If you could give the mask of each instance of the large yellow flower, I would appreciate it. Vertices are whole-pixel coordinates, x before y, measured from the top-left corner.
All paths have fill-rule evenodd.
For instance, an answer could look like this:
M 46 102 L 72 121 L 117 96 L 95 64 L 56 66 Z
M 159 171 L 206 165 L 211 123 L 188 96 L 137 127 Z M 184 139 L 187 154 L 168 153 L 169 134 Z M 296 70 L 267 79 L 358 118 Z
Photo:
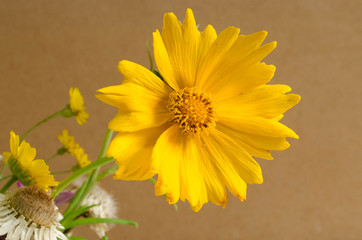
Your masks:
M 30 186 L 34 185 L 48 192 L 49 187 L 54 187 L 58 185 L 58 183 L 51 174 L 48 166 L 45 161 L 40 159 L 34 160 L 36 153 L 36 149 L 31 147 L 30 144 L 24 141 L 23 140 L 19 147 L 19 136 L 12 131 L 10 133 L 10 148 L 11 152 L 3 153 L 4 157 L 3 161 L 8 164 L 10 169 L 16 177 L 22 184 L 26 186 Z
M 76 118 L 77 122 L 81 125 L 84 123 L 86 123 L 88 118 L 89 118 L 89 114 L 85 111 L 84 101 L 82 96 L 78 88 L 70 88 L 69 95 L 70 93 L 70 105 L 71 111 Z
M 61 136 L 59 133 L 57 136 L 59 140 L 63 145 L 63 146 L 66 150 L 68 152 L 74 157 L 77 159 L 77 162 L 80 168 L 82 168 L 90 164 L 92 162 L 88 159 L 88 155 L 84 152 L 84 150 L 79 144 L 75 143 L 74 137 L 69 135 L 68 132 L 68 130 L 64 129 L 63 130 Z
M 248 35 L 239 35 L 239 28 L 229 27 L 217 35 L 213 27 L 208 25 L 201 34 L 198 30 L 192 12 L 189 8 L 182 25 L 173 13 L 165 13 L 162 34 L 157 30 L 153 35 L 154 56 L 158 69 L 163 81 L 155 74 L 140 65 L 127 61 L 121 61 L 118 66 L 125 79 L 121 85 L 107 87 L 99 90 L 98 99 L 119 109 L 118 115 L 109 123 L 109 128 L 119 132 L 110 144 L 107 155 L 115 158 L 119 166 L 114 178 L 126 180 L 145 180 L 158 173 L 155 189 L 156 195 L 167 194 L 168 201 L 172 204 L 180 199 L 189 201 L 194 211 L 199 211 L 203 204 L 210 201 L 218 205 L 225 205 L 228 199 L 227 189 L 241 200 L 245 200 L 247 184 L 259 184 L 263 182 L 261 167 L 252 157 L 272 159 L 269 150 L 283 150 L 289 147 L 286 137 L 299 138 L 292 130 L 279 122 L 283 113 L 299 102 L 300 96 L 293 94 L 287 94 L 291 89 L 285 85 L 266 85 L 274 75 L 275 67 L 260 61 L 276 47 L 276 42 L 261 45 L 267 34 L 263 31 Z

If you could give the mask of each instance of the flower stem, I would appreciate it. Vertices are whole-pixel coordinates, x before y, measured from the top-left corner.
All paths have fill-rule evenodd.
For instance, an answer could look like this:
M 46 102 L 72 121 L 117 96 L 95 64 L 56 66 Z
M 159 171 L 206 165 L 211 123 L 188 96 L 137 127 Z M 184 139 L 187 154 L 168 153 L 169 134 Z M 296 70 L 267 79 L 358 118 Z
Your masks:
M 87 179 L 83 184 L 86 184 L 84 190 L 77 200 L 79 201 L 73 205 L 74 208 L 78 207 L 93 188 L 95 186 L 97 178 L 100 168 L 103 165 L 101 165 L 97 168 L 95 168 Z M 105 136 L 104 140 L 98 159 L 101 159 L 105 157 L 106 156 L 106 152 L 112 138 L 113 132 L 112 130 L 108 129 Z
M 1 176 L 0 181 L 2 181 L 12 176 L 12 174 L 8 175 L 4 177 L 2 177 Z
M 148 42 L 146 42 L 146 47 L 150 63 L 150 71 L 153 71 L 153 62 L 152 55 L 150 51 Z
M 44 161 L 46 162 L 46 163 L 53 159 L 54 158 L 58 155 L 58 152 L 56 153 Z
M 105 157 L 100 159 L 90 164 L 85 167 L 78 170 L 71 175 L 66 178 L 55 188 L 54 189 L 51 195 L 52 198 L 54 198 L 64 189 L 76 179 L 85 174 L 97 168 L 113 161 L 115 160 L 113 158 L 109 158 Z
M 52 172 L 53 175 L 62 174 L 73 172 L 73 170 L 68 170 L 64 171 Z
M 1 167 L 0 176 L 1 178 L 4 173 L 6 168 L 7 163 L 6 165 L 5 162 Z
M 66 109 L 63 109 L 59 111 L 54 113 L 47 117 L 37 123 L 23 134 L 20 138 L 19 142 L 20 142 L 33 130 L 40 125 L 57 116 L 61 114 L 61 112 L 65 110 Z
M 102 172 L 99 174 L 98 175 L 96 181 L 98 182 L 102 180 L 104 178 L 110 175 L 115 173 L 117 171 L 118 165 L 115 164 L 110 167 L 106 169 Z
M 0 193 L 3 193 L 11 187 L 11 185 L 17 181 L 17 178 L 14 174 L 5 185 L 1 188 Z
M 64 213 L 64 217 L 63 221 L 67 221 L 69 213 L 77 209 L 79 205 L 83 202 L 84 199 L 92 189 L 94 186 L 101 166 L 107 164 L 105 163 L 101 165 L 100 165 L 93 170 L 92 172 L 86 179 L 83 183 L 81 187 L 77 192 L 73 199 Z M 112 137 L 113 131 L 108 129 L 99 155 L 98 160 L 85 167 L 86 168 L 102 159 L 108 159 L 105 158 L 106 152 L 107 150 Z M 109 158 L 113 161 L 115 159 L 111 158 Z M 81 170 L 85 168 L 80 169 Z

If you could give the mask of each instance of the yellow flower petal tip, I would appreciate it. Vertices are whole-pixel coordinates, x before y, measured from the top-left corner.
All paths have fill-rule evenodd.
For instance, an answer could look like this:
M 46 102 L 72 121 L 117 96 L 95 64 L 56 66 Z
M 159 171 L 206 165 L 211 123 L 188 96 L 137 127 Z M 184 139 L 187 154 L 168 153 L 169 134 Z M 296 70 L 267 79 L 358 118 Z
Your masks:
M 173 12 L 164 14 L 162 31 L 156 30 L 153 34 L 154 57 L 157 67 L 157 71 L 151 71 L 135 63 L 127 61 L 119 61 L 118 68 L 124 78 L 122 84 L 99 89 L 98 99 L 119 109 L 118 115 L 108 124 L 110 129 L 119 132 L 110 144 L 107 155 L 116 158 L 119 169 L 113 178 L 127 180 L 146 180 L 156 174 L 155 195 L 160 196 L 166 194 L 168 203 L 187 200 L 194 211 L 199 211 L 208 200 L 225 208 L 228 197 L 227 190 L 242 201 L 246 199 L 247 184 L 261 184 L 263 180 L 261 168 L 254 158 L 273 159 L 270 150 L 286 150 L 289 146 L 286 137 L 298 138 L 297 134 L 291 129 L 279 122 L 287 111 L 299 102 L 301 96 L 294 94 L 285 94 L 291 90 L 289 86 L 279 84 L 275 85 L 268 84 L 274 76 L 275 66 L 264 63 L 263 59 L 278 46 L 276 42 L 262 44 L 268 32 L 263 31 L 247 35 L 239 35 L 240 29 L 229 26 L 218 35 L 212 26 L 208 25 L 203 31 L 199 31 L 191 9 L 187 9 L 185 19 L 181 24 Z
M 76 118 L 76 120 L 80 126 L 87 122 L 88 117 L 89 119 L 89 115 L 85 110 L 84 101 L 82 96 L 78 88 L 70 88 L 69 92 L 70 98 L 70 106 L 72 113 Z
M 11 152 L 6 154 L 7 156 L 7 162 L 11 171 L 15 176 L 22 184 L 26 186 L 30 186 L 34 185 L 46 191 L 48 191 L 50 187 L 56 187 L 59 183 L 54 178 L 49 171 L 49 167 L 44 160 L 40 159 L 34 160 L 36 154 L 36 150 L 30 146 L 31 145 L 23 140 L 19 146 L 19 136 L 12 131 L 11 130 L 10 137 L 10 146 Z
M 63 128 L 62 134 L 58 134 L 57 137 L 62 144 L 63 144 L 63 148 L 65 148 L 72 156 L 76 158 L 79 167 L 82 168 L 90 164 L 92 162 L 88 159 L 88 155 L 84 152 L 84 150 L 80 145 L 75 142 L 74 137 L 69 135 L 68 130 L 64 129 Z

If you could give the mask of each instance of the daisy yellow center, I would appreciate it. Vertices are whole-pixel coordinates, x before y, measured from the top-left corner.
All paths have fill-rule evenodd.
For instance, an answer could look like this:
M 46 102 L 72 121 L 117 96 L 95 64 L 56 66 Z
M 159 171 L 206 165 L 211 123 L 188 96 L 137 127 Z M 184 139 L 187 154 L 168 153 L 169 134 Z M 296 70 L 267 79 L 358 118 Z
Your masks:
M 169 97 L 168 109 L 169 109 L 171 116 L 169 121 L 173 124 L 177 124 L 184 134 L 195 133 L 201 132 L 202 130 L 216 126 L 215 121 L 216 117 L 214 109 L 209 95 L 198 91 L 193 88 L 185 88 L 176 92 L 172 92 Z

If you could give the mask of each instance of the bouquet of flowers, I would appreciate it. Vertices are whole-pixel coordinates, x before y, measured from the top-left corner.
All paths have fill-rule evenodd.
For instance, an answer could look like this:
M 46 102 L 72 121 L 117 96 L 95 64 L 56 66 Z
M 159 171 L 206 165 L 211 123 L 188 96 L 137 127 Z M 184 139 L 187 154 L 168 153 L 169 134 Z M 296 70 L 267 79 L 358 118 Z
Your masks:
M 261 184 L 263 180 L 261 169 L 253 157 L 271 160 L 270 150 L 286 150 L 289 146 L 286 137 L 298 138 L 297 134 L 280 122 L 285 112 L 299 102 L 301 96 L 294 94 L 285 94 L 292 90 L 289 86 L 267 84 L 274 75 L 275 67 L 260 61 L 276 47 L 276 41 L 261 45 L 268 33 L 263 31 L 247 35 L 239 35 L 239 28 L 229 27 L 218 34 L 210 24 L 202 31 L 198 30 L 192 10 L 188 9 L 182 24 L 173 13 L 165 13 L 162 33 L 157 30 L 153 33 L 153 52 L 157 68 L 154 68 L 152 55 L 148 51 L 151 65 L 149 69 L 135 63 L 124 60 L 119 62 L 118 68 L 123 76 L 122 84 L 99 89 L 96 97 L 105 103 L 118 109 L 118 113 L 109 123 L 104 142 L 98 157 L 88 157 L 85 151 L 65 129 L 57 135 L 61 146 L 54 155 L 45 160 L 36 159 L 36 150 L 26 141 L 26 137 L 40 125 L 56 117 L 75 118 L 80 125 L 85 124 L 89 116 L 86 111 L 81 93 L 78 88 L 69 88 L 70 101 L 63 109 L 40 121 L 23 134 L 17 135 L 14 131 L 10 131 L 10 149 L 2 153 L 0 203 L 0 235 L 3 239 L 22 240 L 85 239 L 71 235 L 76 226 L 89 225 L 101 239 L 108 239 L 106 233 L 114 224 L 138 226 L 136 222 L 117 218 L 117 204 L 107 192 L 97 185 L 105 176 L 112 175 L 115 180 L 153 180 L 156 195 L 165 197 L 170 204 L 176 204 L 179 199 L 188 201 L 192 209 L 197 213 L 207 201 L 225 207 L 228 200 L 228 191 L 242 201 L 246 199 L 247 184 Z M 61 174 L 67 174 L 66 178 L 58 183 L 55 177 L 56 171 L 50 171 L 47 163 L 65 154 L 71 154 L 78 162 Z

